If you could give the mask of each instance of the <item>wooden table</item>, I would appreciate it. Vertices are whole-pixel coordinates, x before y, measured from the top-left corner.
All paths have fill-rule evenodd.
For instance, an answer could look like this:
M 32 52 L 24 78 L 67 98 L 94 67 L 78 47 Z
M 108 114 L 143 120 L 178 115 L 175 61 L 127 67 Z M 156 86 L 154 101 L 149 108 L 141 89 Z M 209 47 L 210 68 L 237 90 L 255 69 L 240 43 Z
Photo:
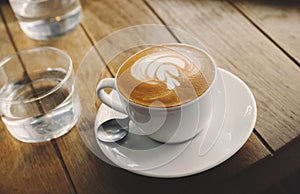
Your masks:
M 2 1 L 0 5 L 0 59 L 19 50 L 42 46 L 52 46 L 65 50 L 71 55 L 76 70 L 87 52 L 95 43 L 107 35 L 121 28 L 141 24 L 164 24 L 180 28 L 192 34 L 203 42 L 215 58 L 219 66 L 235 74 L 245 81 L 253 92 L 257 102 L 258 110 L 257 122 L 254 130 L 247 142 L 235 155 L 220 165 L 203 173 L 183 178 L 169 179 L 159 179 L 140 176 L 110 165 L 97 158 L 85 145 L 75 127 L 66 135 L 50 142 L 30 144 L 20 142 L 11 137 L 1 121 L 0 124 L 0 193 L 80 193 L 84 194 L 95 193 L 196 193 L 255 193 L 263 191 L 300 168 L 300 37 L 300 3 L 296 1 L 285 3 L 269 1 L 208 1 L 186 0 L 98 0 L 81 0 L 83 7 L 84 16 L 80 25 L 73 31 L 67 35 L 46 41 L 35 41 L 27 38 L 21 30 L 8 3 Z

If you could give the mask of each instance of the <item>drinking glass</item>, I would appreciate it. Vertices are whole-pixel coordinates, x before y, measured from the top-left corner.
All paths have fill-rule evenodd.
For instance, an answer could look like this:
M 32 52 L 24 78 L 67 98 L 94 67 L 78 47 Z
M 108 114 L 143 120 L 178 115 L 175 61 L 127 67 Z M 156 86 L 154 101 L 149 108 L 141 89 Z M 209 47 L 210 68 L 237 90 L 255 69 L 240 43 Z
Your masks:
M 30 38 L 39 40 L 43 40 L 62 35 L 68 32 L 73 29 L 78 25 L 80 21 L 81 7 L 79 0 L 9 0 L 11 6 L 18 20 L 20 26 L 24 33 Z
M 72 60 L 66 52 L 52 47 L 42 47 L 29 50 L 21 51 L 3 59 L 0 63 L 0 115 L 9 132 L 17 139 L 24 142 L 41 142 L 56 138 L 68 132 L 74 126 L 78 119 L 80 114 L 81 108 L 73 71 Z

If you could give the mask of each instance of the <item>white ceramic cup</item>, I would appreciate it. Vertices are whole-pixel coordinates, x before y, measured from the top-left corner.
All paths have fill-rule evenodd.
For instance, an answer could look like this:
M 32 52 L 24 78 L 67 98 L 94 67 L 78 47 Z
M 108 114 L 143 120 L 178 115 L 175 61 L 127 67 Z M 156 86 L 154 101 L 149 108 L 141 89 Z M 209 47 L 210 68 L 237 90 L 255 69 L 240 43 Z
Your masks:
M 189 45 L 179 44 L 181 45 L 190 47 L 194 49 L 198 49 L 201 52 L 206 54 L 208 60 L 211 62 L 209 66 L 205 64 L 201 64 L 205 70 L 204 76 L 211 76 L 208 89 L 203 94 L 188 102 L 174 107 L 165 108 L 145 106 L 132 102 L 119 91 L 118 85 L 116 79 L 118 79 L 119 71 L 117 73 L 116 78 L 105 78 L 100 81 L 96 88 L 96 92 L 100 100 L 105 104 L 115 110 L 125 114 L 137 125 L 143 134 L 148 136 L 153 139 L 165 143 L 179 143 L 187 141 L 191 139 L 204 129 L 208 127 L 210 123 L 212 112 L 212 103 L 211 90 L 217 78 L 217 68 L 213 59 L 206 51 Z M 121 103 L 113 99 L 102 89 L 111 88 L 117 91 Z M 122 65 L 127 62 L 125 61 Z

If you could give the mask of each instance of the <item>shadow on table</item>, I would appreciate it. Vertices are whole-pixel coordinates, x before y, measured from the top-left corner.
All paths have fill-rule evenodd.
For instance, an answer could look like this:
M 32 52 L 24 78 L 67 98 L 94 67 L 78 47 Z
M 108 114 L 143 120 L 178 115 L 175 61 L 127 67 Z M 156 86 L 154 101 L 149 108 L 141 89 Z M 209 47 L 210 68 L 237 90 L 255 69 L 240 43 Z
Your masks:
M 233 156 L 233 158 L 222 164 L 212 169 L 202 173 L 188 177 L 168 179 L 154 178 L 146 177 L 134 174 L 129 172 L 100 162 L 99 165 L 106 168 L 101 168 L 101 173 L 106 174 L 106 178 L 101 180 L 101 181 L 111 193 L 116 193 L 116 191 L 122 191 L 122 193 L 142 193 L 146 194 L 155 193 L 166 193 L 179 194 L 183 193 L 188 194 L 198 193 L 213 194 L 211 193 L 249 194 L 258 193 L 265 194 L 270 191 L 274 191 L 274 184 L 282 183 L 287 189 L 289 194 L 297 193 L 298 182 L 300 174 L 300 151 L 300 138 L 296 138 L 293 142 L 288 145 L 289 148 L 284 148 L 277 151 L 272 155 L 269 156 L 246 169 L 234 172 L 233 168 L 235 165 L 238 169 L 239 165 L 237 155 Z

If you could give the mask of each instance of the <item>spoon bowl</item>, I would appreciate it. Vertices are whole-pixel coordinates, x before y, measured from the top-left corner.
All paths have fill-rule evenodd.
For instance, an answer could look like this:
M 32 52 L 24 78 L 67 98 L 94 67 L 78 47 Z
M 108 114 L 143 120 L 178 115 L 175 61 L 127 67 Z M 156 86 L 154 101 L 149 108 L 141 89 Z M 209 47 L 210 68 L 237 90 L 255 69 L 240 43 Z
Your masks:
M 123 119 L 111 119 L 106 121 L 100 125 L 98 126 L 96 135 L 99 140 L 103 142 L 108 142 L 108 143 L 120 141 L 121 140 L 127 136 L 129 128 L 129 123 L 130 119 L 127 117 Z

